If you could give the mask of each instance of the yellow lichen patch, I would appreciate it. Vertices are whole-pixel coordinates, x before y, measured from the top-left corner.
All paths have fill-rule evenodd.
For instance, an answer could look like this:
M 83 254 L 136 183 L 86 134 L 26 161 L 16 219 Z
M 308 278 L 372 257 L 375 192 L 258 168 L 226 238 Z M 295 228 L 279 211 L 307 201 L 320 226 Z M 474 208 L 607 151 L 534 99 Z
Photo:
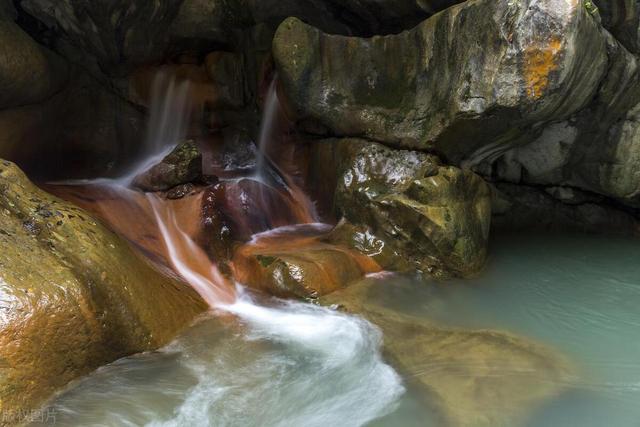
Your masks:
M 525 49 L 524 70 L 524 76 L 527 89 L 527 94 L 530 98 L 537 99 L 541 97 L 548 86 L 550 73 L 558 67 L 557 60 L 557 55 L 561 47 L 561 39 L 555 38 L 550 40 L 545 46 L 537 45 L 530 46 Z

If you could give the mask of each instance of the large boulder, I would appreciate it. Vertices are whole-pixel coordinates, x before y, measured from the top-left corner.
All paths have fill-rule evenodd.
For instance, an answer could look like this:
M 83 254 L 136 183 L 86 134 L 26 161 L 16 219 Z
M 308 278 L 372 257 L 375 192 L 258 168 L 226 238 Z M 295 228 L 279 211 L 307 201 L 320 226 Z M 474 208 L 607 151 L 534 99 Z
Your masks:
M 56 54 L 37 43 L 13 21 L 13 12 L 3 4 L 0 4 L 0 110 L 13 107 L 37 103 L 45 100 L 60 90 L 65 84 L 69 76 L 70 68 L 66 61 Z
M 622 204 L 634 208 L 640 207 L 640 133 L 639 125 L 640 115 L 640 66 L 638 59 L 608 34 L 606 40 L 609 67 L 594 99 L 587 107 L 566 119 L 542 126 L 538 132 L 520 136 L 524 143 L 496 156 L 489 156 L 473 166 L 478 172 L 497 182 L 553 187 L 558 186 L 571 187 L 611 198 L 610 204 Z
M 35 187 L 14 164 L 0 160 L 0 296 L 0 413 L 29 414 L 28 410 L 36 408 L 57 389 L 102 365 L 124 356 L 157 348 L 165 344 L 206 309 L 206 305 L 194 291 L 186 285 L 159 273 L 129 248 L 128 244 L 107 229 L 83 210 L 50 195 Z
M 471 171 L 441 165 L 437 157 L 414 151 L 391 149 L 380 144 L 355 139 L 322 140 L 313 144 L 311 181 L 324 192 L 335 195 L 333 202 L 336 215 L 353 225 L 368 228 L 375 238 L 367 239 L 369 243 L 380 240 L 390 253 L 373 250 L 376 259 L 386 268 L 399 265 L 396 258 L 403 257 L 412 268 L 441 277 L 452 275 L 467 276 L 481 270 L 486 257 L 491 211 L 489 190 L 483 180 Z M 347 236 L 335 236 L 338 242 L 357 241 Z
M 496 150 L 530 127 L 549 120 L 562 120 L 586 106 L 595 94 L 608 66 L 606 41 L 598 21 L 577 1 L 545 0 L 502 1 L 487 0 L 471 0 L 449 8 L 431 17 L 412 30 L 396 35 L 368 39 L 328 35 L 292 17 L 280 25 L 273 42 L 273 52 L 288 108 L 303 130 L 313 133 L 364 137 L 399 147 L 435 151 L 451 163 L 457 163 L 479 152 Z

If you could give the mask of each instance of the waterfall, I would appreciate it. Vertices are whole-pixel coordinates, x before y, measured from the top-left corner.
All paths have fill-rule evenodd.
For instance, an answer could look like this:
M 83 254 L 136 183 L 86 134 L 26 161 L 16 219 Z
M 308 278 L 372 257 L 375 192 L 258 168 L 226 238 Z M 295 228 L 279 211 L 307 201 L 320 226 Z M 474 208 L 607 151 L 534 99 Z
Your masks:
M 292 199 L 297 203 L 297 215 L 302 223 L 315 223 L 319 222 L 319 217 L 315 205 L 303 191 L 273 163 L 270 163 L 268 157 L 269 149 L 277 138 L 274 134 L 275 132 L 277 123 L 281 115 L 281 107 L 277 93 L 277 88 L 278 80 L 276 75 L 272 79 L 267 92 L 265 100 L 263 113 L 259 132 L 258 149 L 255 172 L 251 178 L 259 182 L 263 185 L 270 186 L 273 179 L 282 183 Z M 260 194 L 259 197 L 264 198 L 264 194 Z
M 360 426 L 393 410 L 404 391 L 400 377 L 380 356 L 381 334 L 376 327 L 361 318 L 326 308 L 300 302 L 269 299 L 263 304 L 257 304 L 243 287 L 221 274 L 216 265 L 185 229 L 185 218 L 176 216 L 175 205 L 152 194 L 143 195 L 126 188 L 135 176 L 160 160 L 186 134 L 189 118 L 188 99 L 189 83 L 180 83 L 161 74 L 154 80 L 148 135 L 143 151 L 146 155 L 127 174 L 116 180 L 101 180 L 80 183 L 97 185 L 118 197 L 121 205 L 107 213 L 112 217 L 126 216 L 144 224 L 147 234 L 156 234 L 166 250 L 162 252 L 176 272 L 199 293 L 212 309 L 212 313 L 225 313 L 234 317 L 246 327 L 247 335 L 242 338 L 248 342 L 258 341 L 278 345 L 282 354 L 275 353 L 247 367 L 250 378 L 262 378 L 258 385 L 247 388 L 245 395 L 238 397 L 234 384 L 242 384 L 244 378 L 230 378 L 228 383 L 210 373 L 212 360 L 189 360 L 198 382 L 173 412 L 173 419 L 154 420 L 146 425 L 235 425 L 235 418 L 246 416 L 247 406 L 271 392 L 286 394 L 297 400 L 294 408 L 288 408 L 289 402 L 276 399 L 267 412 L 253 415 L 255 423 L 284 426 L 294 425 L 319 426 L 329 425 Z M 264 162 L 279 109 L 274 80 L 269 90 L 259 140 L 260 154 L 256 174 L 260 180 L 269 166 Z M 291 196 L 302 204 L 308 222 L 315 222 L 315 214 L 311 203 L 302 190 L 292 184 L 286 184 Z M 201 194 L 182 202 L 190 212 L 200 215 Z M 245 402 L 234 407 L 229 401 Z M 157 232 L 151 233 L 149 227 L 157 228 Z
M 258 145 L 258 155 L 256 163 L 256 169 L 255 174 L 258 180 L 265 181 L 265 170 L 268 150 L 270 142 L 273 136 L 274 127 L 278 118 L 279 110 L 280 106 L 276 91 L 277 85 L 277 77 L 274 77 L 271 82 L 266 96 L 263 115 L 260 127 Z
M 188 126 L 191 115 L 191 109 L 188 101 L 190 86 L 189 80 L 180 81 L 175 77 L 166 72 L 159 72 L 154 77 L 151 87 L 149 111 L 149 119 L 147 125 L 147 131 L 141 152 L 140 159 L 125 173 L 115 181 L 119 184 L 126 187 L 130 185 L 134 178 L 162 160 L 175 146 L 187 136 Z

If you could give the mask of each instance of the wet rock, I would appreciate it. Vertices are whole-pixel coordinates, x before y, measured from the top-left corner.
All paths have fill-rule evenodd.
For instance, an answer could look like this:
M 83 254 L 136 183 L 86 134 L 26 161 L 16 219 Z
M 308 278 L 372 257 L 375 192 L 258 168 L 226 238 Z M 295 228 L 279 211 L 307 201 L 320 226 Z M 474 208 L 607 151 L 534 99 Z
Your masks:
M 368 279 L 321 299 L 322 304 L 339 306 L 346 311 L 363 316 L 381 329 L 384 335 L 383 353 L 386 359 L 408 379 L 410 385 L 423 393 L 424 403 L 429 406 L 438 417 L 437 425 L 456 427 L 491 427 L 501 425 L 517 426 L 522 424 L 530 413 L 546 401 L 562 392 L 562 384 L 571 378 L 571 370 L 566 360 L 553 350 L 527 339 L 504 332 L 489 330 L 470 330 L 446 328 L 422 319 L 406 315 L 386 308 L 379 291 L 382 287 L 373 280 Z
M 482 179 L 470 171 L 441 165 L 437 157 L 414 151 L 395 150 L 376 143 L 353 139 L 327 140 L 314 143 L 313 164 L 318 165 L 312 172 L 313 182 L 324 181 L 326 191 L 335 191 L 334 208 L 338 217 L 359 228 L 356 234 L 335 236 L 338 240 L 354 242 L 356 248 L 363 245 L 356 242 L 374 240 L 373 246 L 384 247 L 386 251 L 377 257 L 385 268 L 403 265 L 396 257 L 403 257 L 412 268 L 441 277 L 452 275 L 468 276 L 480 270 L 486 258 L 490 218 L 490 192 Z M 336 170 L 336 176 L 332 177 L 327 171 Z M 363 227 L 369 229 L 363 235 Z M 365 252 L 375 251 L 372 247 Z
M 127 355 L 157 348 L 165 344 L 207 307 L 204 302 L 188 286 L 160 274 L 129 248 L 127 244 L 81 209 L 37 189 L 14 164 L 0 160 L 0 298 L 0 394 L 0 411 L 27 411 L 40 406 L 55 390 L 102 365 Z
M 190 194 L 195 190 L 195 186 L 190 183 L 182 184 L 172 188 L 167 192 L 166 197 L 169 199 L 173 200 L 182 198 Z
M 372 259 L 379 265 L 390 271 L 409 271 L 413 266 L 412 262 L 404 256 L 402 249 L 386 242 L 385 240 L 373 234 L 372 230 L 366 225 L 354 225 L 343 218 L 332 231 L 326 236 L 325 241 L 331 244 L 343 246 L 354 250 Z
M 63 88 L 69 77 L 70 67 L 63 58 L 37 43 L 13 21 L 13 13 L 7 7 L 0 4 L 0 8 L 6 12 L 0 11 L 0 71 L 0 110 L 8 108 L 37 103 L 47 99 Z
M 248 286 L 263 291 L 268 294 L 286 298 L 296 298 L 312 300 L 340 289 L 361 278 L 376 268 L 346 249 L 323 243 L 314 239 L 306 239 L 299 236 L 291 235 L 288 242 L 279 241 L 272 245 L 259 243 L 251 244 L 239 249 L 234 256 L 233 263 L 237 279 Z
M 202 155 L 196 143 L 192 139 L 177 145 L 175 149 L 169 154 L 159 163 L 153 166 L 147 171 L 137 176 L 134 180 L 133 185 L 141 190 L 152 192 L 168 190 L 179 185 L 197 181 L 202 175 Z
M 207 189 L 203 196 L 202 207 L 204 230 L 204 244 L 212 258 L 221 261 L 230 260 L 232 256 L 234 247 L 250 240 L 254 234 L 266 231 L 275 228 L 302 222 L 296 211 L 296 204 L 284 190 L 279 190 L 256 180 L 246 179 L 223 181 Z
M 453 164 L 478 155 L 477 151 L 498 149 L 531 126 L 550 120 L 560 121 L 586 106 L 595 94 L 608 66 L 606 39 L 596 19 L 577 1 L 566 2 L 525 0 L 512 2 L 483 0 L 461 3 L 431 17 L 412 30 L 396 35 L 366 39 L 328 35 L 296 19 L 288 19 L 280 25 L 273 42 L 274 57 L 288 107 L 302 129 L 317 133 L 319 128 L 338 136 L 359 136 L 400 147 L 435 151 Z

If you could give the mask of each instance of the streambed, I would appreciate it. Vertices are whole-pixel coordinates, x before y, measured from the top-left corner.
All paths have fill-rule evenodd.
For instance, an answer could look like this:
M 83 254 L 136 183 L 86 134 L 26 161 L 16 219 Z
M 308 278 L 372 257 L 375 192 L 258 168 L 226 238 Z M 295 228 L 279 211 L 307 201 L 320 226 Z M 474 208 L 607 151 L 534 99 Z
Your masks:
M 261 306 L 244 299 L 229 310 L 241 319 L 237 322 L 208 316 L 184 334 L 174 343 L 161 351 L 122 359 L 75 383 L 53 402 L 57 426 L 152 425 L 272 426 L 370 425 L 378 427 L 439 425 L 416 389 L 407 385 L 379 356 L 380 333 L 360 319 L 322 308 L 299 303 L 272 302 Z M 492 256 L 486 271 L 476 279 L 438 285 L 399 275 L 375 278 L 376 299 L 389 309 L 454 327 L 503 330 L 542 342 L 564 353 L 573 362 L 575 374 L 568 378 L 557 378 L 564 391 L 533 412 L 525 427 L 582 426 L 640 427 L 640 317 L 637 311 L 640 298 L 640 241 L 631 239 L 588 236 L 498 236 L 492 243 Z

